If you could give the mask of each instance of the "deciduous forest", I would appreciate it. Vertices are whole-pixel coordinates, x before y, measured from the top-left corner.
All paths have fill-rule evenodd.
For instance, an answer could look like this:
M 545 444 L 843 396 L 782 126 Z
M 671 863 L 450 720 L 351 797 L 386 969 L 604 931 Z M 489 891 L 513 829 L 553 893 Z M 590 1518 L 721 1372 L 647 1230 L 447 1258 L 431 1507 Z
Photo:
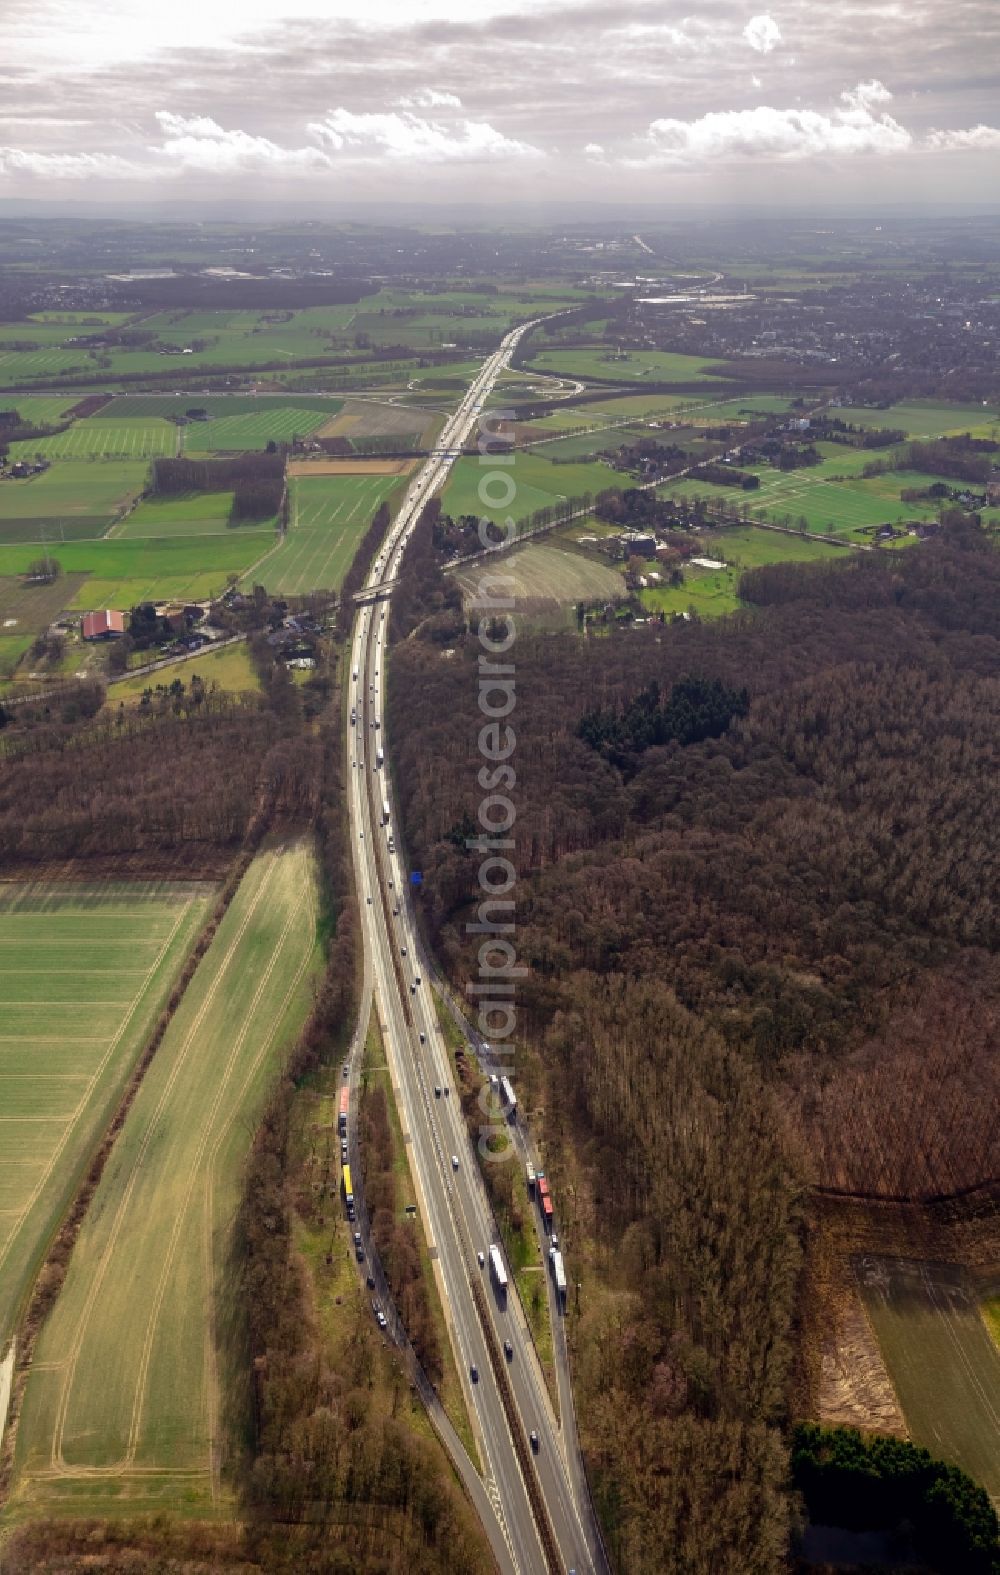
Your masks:
M 755 609 L 715 625 L 649 626 L 589 640 L 521 633 L 504 659 L 515 666 L 514 767 L 517 957 L 529 970 L 520 989 L 521 1074 L 530 1105 L 544 1108 L 546 1159 L 556 1197 L 571 1195 L 573 1224 L 596 1242 L 603 1292 L 581 1308 L 575 1354 L 582 1434 L 605 1526 L 625 1569 L 773 1570 L 787 1535 L 787 1426 L 801 1255 L 813 1186 L 877 1197 L 929 1198 L 975 1187 L 992 1175 L 999 1073 L 991 1053 L 1000 1004 L 996 911 L 1000 850 L 994 809 L 1000 712 L 1000 562 L 978 533 L 965 527 L 919 552 L 748 572 L 741 592 Z M 411 861 L 423 870 L 424 921 L 459 987 L 476 969 L 464 927 L 478 894 L 478 857 L 466 844 L 478 831 L 478 639 L 460 637 L 443 660 L 433 619 L 395 647 L 389 725 Z M 707 727 L 669 727 L 672 697 L 710 698 Z

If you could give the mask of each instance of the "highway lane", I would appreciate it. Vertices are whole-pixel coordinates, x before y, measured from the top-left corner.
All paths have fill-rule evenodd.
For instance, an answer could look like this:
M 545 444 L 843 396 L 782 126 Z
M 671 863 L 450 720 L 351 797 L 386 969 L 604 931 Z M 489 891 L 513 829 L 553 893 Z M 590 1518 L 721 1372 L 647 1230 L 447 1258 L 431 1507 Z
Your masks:
M 374 731 L 367 727 L 362 767 L 353 772 L 359 815 L 358 841 L 367 843 L 368 852 L 363 908 L 368 927 L 376 988 L 406 1137 L 412 1148 L 420 1205 L 443 1284 L 443 1300 L 470 1411 L 475 1421 L 488 1489 L 507 1537 L 515 1569 L 530 1571 L 546 1569 L 524 1484 L 508 1437 L 504 1410 L 486 1354 L 478 1314 L 468 1288 L 468 1271 L 455 1211 L 456 1186 L 450 1158 L 452 1149 L 446 1150 L 430 1109 L 432 1096 L 416 1054 L 417 1029 L 406 1017 L 407 1008 L 394 967 L 398 939 L 388 929 L 398 885 L 394 876 L 392 888 L 380 889 L 378 864 L 387 842 L 377 806 L 374 814 L 365 771 L 372 772 Z M 368 661 L 360 666 L 361 682 L 368 678 L 368 696 L 380 694 L 379 648 L 370 640 Z M 369 705 L 363 705 L 358 718 L 370 719 Z M 381 779 L 376 786 L 375 805 L 381 804 Z M 469 1373 L 475 1364 L 479 1380 L 473 1384 Z
M 409 1139 L 421 1206 L 444 1292 L 444 1303 L 482 1455 L 487 1485 L 516 1568 L 531 1572 L 552 1567 L 582 1571 L 600 1567 L 588 1543 L 560 1435 L 516 1293 L 512 1289 L 505 1306 L 499 1306 L 488 1278 L 475 1256 L 498 1238 L 456 1097 L 433 1094 L 451 1081 L 428 982 L 415 983 L 419 943 L 404 895 L 405 874 L 398 853 L 390 854 L 380 805 L 389 795 L 387 773 L 376 768 L 374 755 L 382 737 L 386 641 L 384 607 L 377 602 L 359 612 L 352 646 L 350 699 L 356 719 L 352 727 L 351 823 L 362 876 L 361 905 L 366 951 L 370 957 L 404 1129 Z M 500 350 L 489 357 L 438 440 L 438 447 L 414 478 L 366 583 L 371 589 L 397 576 L 402 550 L 425 502 L 440 488 L 489 391 L 527 325 L 509 335 Z M 534 1429 L 540 1442 L 536 1456 L 514 1446 L 500 1388 L 492 1368 L 481 1318 L 483 1310 L 499 1353 L 508 1339 L 514 1354 L 506 1369 L 524 1437 Z M 558 1550 L 558 1561 L 548 1558 L 532 1509 L 526 1472 L 537 1472 Z M 486 1295 L 478 1299 L 472 1281 L 478 1275 Z

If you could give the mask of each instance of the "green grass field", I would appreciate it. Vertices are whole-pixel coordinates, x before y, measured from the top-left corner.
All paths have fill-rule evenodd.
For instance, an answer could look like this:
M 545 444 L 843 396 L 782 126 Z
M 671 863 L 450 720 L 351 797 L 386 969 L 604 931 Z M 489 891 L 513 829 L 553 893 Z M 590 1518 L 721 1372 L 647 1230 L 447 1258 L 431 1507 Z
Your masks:
M 194 535 L 188 538 L 106 539 L 56 543 L 52 551 L 66 573 L 88 576 L 68 605 L 77 610 L 111 607 L 127 608 L 146 600 L 201 600 L 222 593 L 229 575 L 239 575 L 248 570 L 270 547 L 275 537 L 272 531 L 241 527 L 218 534 Z M 38 545 L 0 546 L 0 576 L 21 575 L 38 555 Z
M 77 420 L 65 431 L 45 438 L 24 440 L 10 445 L 11 460 L 29 459 L 39 452 L 51 460 L 62 459 L 78 460 L 111 458 L 148 459 L 156 456 L 175 454 L 177 432 L 173 424 L 157 419 L 134 419 L 120 423 L 91 419 Z
M 862 1297 L 913 1440 L 936 1456 L 962 1466 L 997 1502 L 1000 1498 L 1000 1351 L 990 1338 L 967 1272 L 958 1266 L 897 1258 L 868 1256 L 855 1264 Z
M 135 419 L 176 419 L 190 409 L 204 409 L 212 420 L 274 411 L 279 413 L 291 406 L 305 412 L 336 414 L 342 404 L 339 400 L 324 396 L 298 395 L 294 396 L 278 395 L 198 394 L 179 393 L 163 395 L 130 394 L 117 396 L 91 419 L 103 421 L 120 422 Z
M 852 451 L 845 450 L 845 461 L 831 460 L 820 466 L 785 473 L 765 466 L 755 470 L 760 477 L 760 488 L 750 493 L 692 478 L 667 482 L 657 489 L 660 495 L 723 501 L 730 507 L 748 508 L 750 516 L 798 526 L 803 518 L 809 530 L 864 543 L 872 539 L 864 527 L 907 520 L 932 520 L 937 516 L 934 503 L 903 503 L 900 498 L 901 488 L 929 486 L 933 478 L 899 470 L 868 479 L 847 474 L 851 467 Z M 845 478 L 837 481 L 822 473 L 828 467 L 842 470 Z
M 38 426 L 56 424 L 68 418 L 68 413 L 77 398 L 74 394 L 63 394 L 51 396 L 18 394 L 4 399 L 3 404 L 5 408 L 17 410 L 23 420 Z
M 157 344 L 141 346 L 89 346 L 67 342 L 101 326 L 97 323 L 52 316 L 0 326 L 0 385 L 9 388 L 65 377 L 114 380 L 123 376 L 195 379 L 200 372 L 264 369 L 273 381 L 306 360 L 356 353 L 356 335 L 366 333 L 371 346 L 400 346 L 403 380 L 416 369 L 411 359 L 420 352 L 454 344 L 492 349 L 513 321 L 570 304 L 582 297 L 574 290 L 516 288 L 490 294 L 473 291 L 383 291 L 358 303 L 283 312 L 171 310 L 139 318 L 142 329 L 157 334 Z M 357 365 L 335 369 L 338 386 L 361 386 L 374 381 L 386 383 L 391 374 L 387 365 L 360 360 Z M 19 342 L 33 347 L 19 351 L 10 347 Z
M 544 457 L 545 449 L 518 452 L 513 465 L 499 467 L 515 489 L 511 502 L 501 509 L 481 500 L 480 489 L 483 478 L 493 473 L 492 467 L 483 464 L 476 458 L 461 458 L 452 467 L 443 494 L 443 510 L 456 518 L 465 514 L 524 519 L 540 508 L 549 506 L 563 498 L 594 494 L 620 483 L 622 478 L 601 462 L 556 464 Z M 487 484 L 487 495 L 501 500 L 509 489 L 499 482 Z
M 291 504 L 290 527 L 282 543 L 261 568 L 261 580 L 271 592 L 281 595 L 302 595 L 314 590 L 338 589 L 360 541 L 381 501 L 405 483 L 405 478 L 397 475 L 343 475 L 322 477 L 293 477 L 289 483 Z
M 54 463 L 50 469 L 30 478 L 0 480 L 0 543 L 73 540 L 101 536 L 120 508 L 140 492 L 146 480 L 147 464 L 135 461 L 62 461 Z
M 96 360 L 83 348 L 64 350 L 53 345 L 35 350 L 14 350 L 0 346 L 0 387 L 14 389 L 25 383 L 37 383 L 60 379 L 70 375 L 94 373 L 98 370 Z M 22 340 L 35 339 L 35 334 L 21 334 L 16 337 Z
M 846 555 L 843 550 L 830 543 L 787 535 L 750 526 L 709 532 L 699 543 L 699 555 L 725 562 L 723 570 L 708 570 L 693 566 L 684 568 L 684 583 L 680 586 L 650 585 L 641 592 L 641 601 L 650 611 L 671 614 L 695 611 L 701 617 L 717 617 L 743 606 L 737 590 L 743 570 L 765 564 L 790 561 L 811 562 Z
M 184 453 L 237 451 L 263 449 L 269 441 L 281 442 L 309 435 L 325 423 L 339 408 L 338 402 L 330 400 L 326 411 L 303 409 L 290 400 L 281 407 L 225 415 L 205 421 L 192 422 L 182 429 Z
M 228 1492 L 220 1393 L 234 1296 L 229 1256 L 245 1158 L 263 1101 L 307 1011 L 318 957 L 316 881 L 311 851 L 301 843 L 263 851 L 250 867 L 148 1070 L 81 1230 L 62 1292 L 39 1338 L 22 1409 L 11 1515 L 172 1509 L 203 1516 L 226 1511 Z
M 124 311 L 80 309 L 55 309 L 40 311 L 32 314 L 27 320 L 32 323 L 53 324 L 61 325 L 66 333 L 76 332 L 81 327 L 94 329 L 104 326 L 118 326 L 129 321 L 135 313 Z
M 713 381 L 707 370 L 718 363 L 707 358 L 653 350 L 629 350 L 620 357 L 614 347 L 595 346 L 591 349 L 555 350 L 540 349 L 537 356 L 525 364 L 524 370 L 553 373 L 557 376 L 631 383 L 637 381 L 664 382 Z
M 4 1345 L 51 1236 L 70 1201 L 146 1037 L 204 918 L 211 888 L 198 884 L 122 882 L 68 884 L 41 882 L 0 884 L 0 1349 Z
M 108 686 L 105 706 L 116 707 L 121 702 L 130 703 L 140 699 L 146 690 L 156 690 L 157 686 L 169 687 L 176 677 L 188 687 L 196 675 L 210 689 L 213 685 L 228 693 L 248 693 L 260 690 L 260 682 L 249 656 L 247 645 L 245 641 L 203 652 L 188 660 L 182 661 L 153 673 L 126 679 Z
M 230 527 L 228 522 L 233 500 L 232 491 L 222 491 L 167 496 L 154 496 L 145 499 L 110 531 L 109 538 L 118 540 L 198 538 L 208 535 L 262 531 L 266 534 L 274 534 L 274 521 Z
M 9 683 L 14 677 L 18 667 L 32 643 L 33 637 L 28 633 L 0 633 L 0 682 Z
M 952 433 L 972 432 L 981 436 L 990 436 L 992 430 L 1000 427 L 1000 413 L 995 406 L 953 404 L 914 400 L 877 410 L 849 407 L 833 412 L 846 422 L 861 427 L 883 427 L 904 430 L 911 438 L 936 437 Z M 1000 430 L 995 434 L 1000 439 Z

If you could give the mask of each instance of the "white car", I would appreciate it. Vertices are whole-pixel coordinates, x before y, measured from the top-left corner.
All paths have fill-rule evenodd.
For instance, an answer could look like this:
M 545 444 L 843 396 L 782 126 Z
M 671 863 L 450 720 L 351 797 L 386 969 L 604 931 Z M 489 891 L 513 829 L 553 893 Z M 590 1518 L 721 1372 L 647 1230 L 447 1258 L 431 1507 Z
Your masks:
M 451 1163 L 453 1171 L 457 1172 L 459 1168 L 459 1160 L 457 1155 L 453 1154 L 451 1157 Z

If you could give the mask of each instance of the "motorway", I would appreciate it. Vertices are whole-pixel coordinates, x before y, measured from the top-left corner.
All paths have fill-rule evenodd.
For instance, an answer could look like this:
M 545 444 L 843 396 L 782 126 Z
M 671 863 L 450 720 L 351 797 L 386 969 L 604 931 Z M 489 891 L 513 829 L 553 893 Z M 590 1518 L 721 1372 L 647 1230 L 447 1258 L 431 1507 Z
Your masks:
M 420 962 L 420 943 L 407 895 L 407 874 L 398 851 L 389 849 L 396 823 L 387 767 L 378 768 L 375 751 L 383 742 L 388 616 L 384 600 L 359 609 L 351 646 L 349 703 L 350 815 L 366 961 L 372 979 L 411 1166 L 452 1341 L 480 1453 L 484 1483 L 499 1528 L 486 1527 L 502 1568 L 523 1573 L 602 1571 L 606 1568 L 588 1501 L 581 1497 L 582 1473 L 577 1459 L 568 1460 L 564 1435 L 555 1417 L 516 1290 L 500 1299 L 490 1278 L 488 1247 L 499 1238 L 461 1112 L 429 982 Z M 485 364 L 442 431 L 436 449 L 413 478 L 364 588 L 372 591 L 397 578 L 404 547 L 425 503 L 440 489 L 496 380 L 530 322 L 512 331 Z M 537 1434 L 537 1450 L 529 1446 L 529 1433 Z

